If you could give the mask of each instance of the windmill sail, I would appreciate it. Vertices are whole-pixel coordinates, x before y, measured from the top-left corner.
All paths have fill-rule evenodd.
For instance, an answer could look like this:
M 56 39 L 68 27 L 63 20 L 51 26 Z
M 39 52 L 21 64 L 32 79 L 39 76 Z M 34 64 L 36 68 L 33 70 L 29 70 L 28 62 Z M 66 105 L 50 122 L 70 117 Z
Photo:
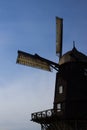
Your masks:
M 61 58 L 62 54 L 62 42 L 63 28 L 63 19 L 56 17 L 56 54 L 59 54 L 59 58 Z
M 44 58 L 43 58 L 36 54 L 34 55 L 32 55 L 28 53 L 22 51 L 18 51 L 17 63 L 24 65 L 29 66 L 40 69 L 47 70 L 47 71 L 51 71 L 52 68 L 56 69 L 57 71 L 59 67 L 59 65 L 58 64 Z

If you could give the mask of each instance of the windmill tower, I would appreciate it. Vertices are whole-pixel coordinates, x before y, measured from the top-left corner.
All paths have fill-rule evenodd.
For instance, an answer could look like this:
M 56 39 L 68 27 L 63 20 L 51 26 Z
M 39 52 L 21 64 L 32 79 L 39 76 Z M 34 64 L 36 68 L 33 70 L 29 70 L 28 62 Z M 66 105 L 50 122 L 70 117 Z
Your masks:
M 17 63 L 38 68 L 49 71 L 51 71 L 52 66 L 57 71 L 56 75 L 55 90 L 53 106 L 53 108 L 34 113 L 31 114 L 31 119 L 32 121 L 40 124 L 41 126 L 41 130 L 87 130 L 87 56 L 78 51 L 74 45 L 73 49 L 62 55 L 62 43 L 63 25 L 63 19 L 57 17 L 56 20 L 56 53 L 59 54 L 59 61 L 58 63 L 54 63 L 54 62 L 41 57 L 38 54 L 32 55 L 26 52 L 18 51 Z

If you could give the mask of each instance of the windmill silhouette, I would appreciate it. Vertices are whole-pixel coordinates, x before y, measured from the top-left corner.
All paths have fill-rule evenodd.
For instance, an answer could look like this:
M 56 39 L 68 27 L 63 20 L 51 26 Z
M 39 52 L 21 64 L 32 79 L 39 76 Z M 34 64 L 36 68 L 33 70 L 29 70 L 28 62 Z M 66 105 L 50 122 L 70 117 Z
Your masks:
M 41 130 L 87 130 L 87 56 L 78 51 L 75 47 L 75 45 L 74 45 L 72 50 L 68 51 L 66 54 L 62 55 L 62 51 L 63 23 L 63 19 L 58 17 L 56 17 L 56 54 L 59 55 L 59 62 L 57 63 L 41 57 L 37 54 L 33 55 L 30 54 L 22 51 L 18 51 L 17 63 L 45 70 L 49 71 L 53 68 L 57 71 L 56 73 L 55 92 L 54 96 L 53 109 L 44 110 L 39 112 L 32 113 L 31 115 L 31 119 L 32 121 L 40 124 L 41 126 Z

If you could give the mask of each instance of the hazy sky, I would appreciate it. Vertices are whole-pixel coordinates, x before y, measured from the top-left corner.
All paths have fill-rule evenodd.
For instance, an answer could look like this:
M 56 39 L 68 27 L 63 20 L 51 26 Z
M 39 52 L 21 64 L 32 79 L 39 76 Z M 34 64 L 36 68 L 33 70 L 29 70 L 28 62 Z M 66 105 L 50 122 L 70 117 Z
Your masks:
M 73 41 L 75 41 L 77 49 L 87 55 L 87 0 L 0 0 L 0 130 L 40 130 L 40 126 L 30 121 L 31 117 L 31 113 L 51 108 L 53 107 L 54 94 L 55 80 L 55 76 L 56 72 L 55 71 L 52 73 L 37 69 L 16 64 L 17 50 L 21 50 L 32 54 L 37 53 L 41 56 L 48 59 L 53 61 L 58 62 L 58 58 L 55 53 L 56 47 L 56 24 L 55 17 L 58 16 L 64 18 L 63 39 L 63 53 L 64 53 L 72 49 L 73 45 Z

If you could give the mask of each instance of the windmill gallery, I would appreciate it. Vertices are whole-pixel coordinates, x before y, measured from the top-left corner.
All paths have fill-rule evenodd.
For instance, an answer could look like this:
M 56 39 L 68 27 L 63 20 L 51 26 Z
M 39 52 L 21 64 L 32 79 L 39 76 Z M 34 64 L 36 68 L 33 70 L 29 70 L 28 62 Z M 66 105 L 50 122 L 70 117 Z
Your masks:
M 41 130 L 87 130 L 87 56 L 80 52 L 76 49 L 75 44 L 72 49 L 66 53 L 62 55 L 62 44 L 63 24 L 63 19 L 56 17 L 56 53 L 59 54 L 59 61 L 60 62 L 56 63 L 47 59 L 43 58 L 36 54 L 34 55 L 32 55 L 28 53 L 22 51 L 18 51 L 17 63 L 25 65 L 49 71 L 51 71 L 52 68 L 56 70 L 57 71 L 56 73 L 55 92 L 54 97 L 53 108 L 34 113 L 31 114 L 31 119 L 32 121 L 40 124 L 41 126 Z

